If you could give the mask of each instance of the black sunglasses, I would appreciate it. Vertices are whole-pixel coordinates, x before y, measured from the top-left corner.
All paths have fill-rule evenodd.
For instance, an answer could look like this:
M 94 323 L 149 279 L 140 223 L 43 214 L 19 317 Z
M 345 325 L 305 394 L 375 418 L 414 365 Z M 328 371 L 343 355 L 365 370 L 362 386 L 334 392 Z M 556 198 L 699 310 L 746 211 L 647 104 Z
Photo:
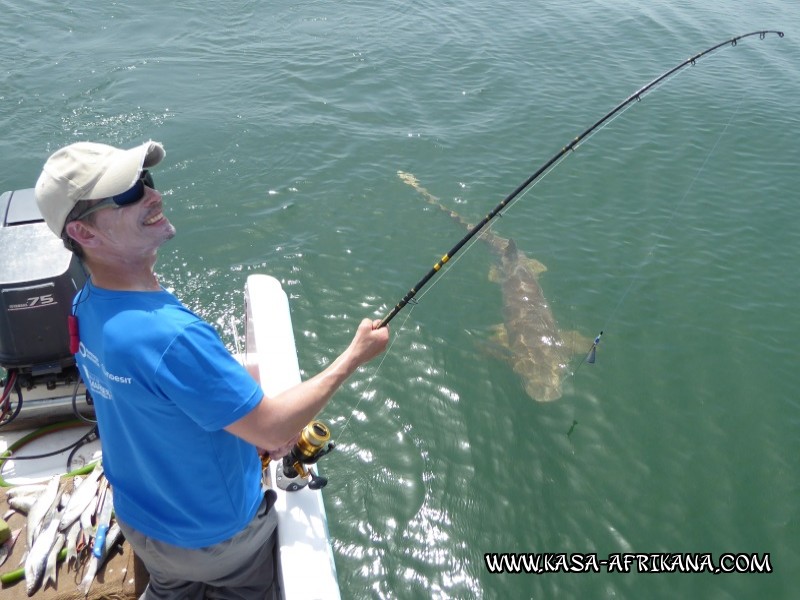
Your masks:
M 145 196 L 145 186 L 155 190 L 155 188 L 152 176 L 148 170 L 143 170 L 139 178 L 131 188 L 117 195 L 103 199 L 78 215 L 74 220 L 81 220 L 93 213 L 108 207 L 118 208 L 138 202 Z

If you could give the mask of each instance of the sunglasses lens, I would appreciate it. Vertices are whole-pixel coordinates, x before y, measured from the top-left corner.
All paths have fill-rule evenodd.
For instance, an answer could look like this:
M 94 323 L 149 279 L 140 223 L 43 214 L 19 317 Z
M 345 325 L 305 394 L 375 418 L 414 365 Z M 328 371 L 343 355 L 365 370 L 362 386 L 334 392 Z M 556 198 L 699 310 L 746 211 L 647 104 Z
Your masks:
M 144 170 L 132 188 L 120 194 L 113 197 L 114 203 L 118 206 L 123 206 L 137 202 L 142 199 L 145 194 L 145 186 L 155 190 L 152 176 L 148 170 Z
M 149 170 L 144 170 L 141 175 L 140 179 L 146 186 L 152 189 L 155 189 L 153 178 Z
M 74 218 L 75 221 L 83 219 L 101 209 L 111 206 L 122 207 L 138 202 L 145 196 L 145 186 L 155 190 L 153 180 L 148 170 L 144 170 L 137 181 L 131 188 L 120 194 L 101 200 Z
M 144 196 L 144 183 L 140 178 L 133 187 L 126 191 L 113 197 L 112 200 L 118 206 L 123 206 L 137 202 Z

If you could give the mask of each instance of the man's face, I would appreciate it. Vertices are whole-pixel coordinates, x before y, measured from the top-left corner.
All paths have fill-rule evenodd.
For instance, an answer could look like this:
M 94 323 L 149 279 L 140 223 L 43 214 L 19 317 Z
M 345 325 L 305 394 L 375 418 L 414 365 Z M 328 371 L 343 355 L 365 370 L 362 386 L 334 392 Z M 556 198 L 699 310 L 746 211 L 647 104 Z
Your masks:
M 162 212 L 163 206 L 161 193 L 149 187 L 145 187 L 144 196 L 138 202 L 117 208 L 112 208 L 96 211 L 94 222 L 94 228 L 102 243 L 102 252 L 118 254 L 122 257 L 127 256 L 131 258 L 141 254 L 152 254 L 166 241 L 174 237 L 176 230 Z

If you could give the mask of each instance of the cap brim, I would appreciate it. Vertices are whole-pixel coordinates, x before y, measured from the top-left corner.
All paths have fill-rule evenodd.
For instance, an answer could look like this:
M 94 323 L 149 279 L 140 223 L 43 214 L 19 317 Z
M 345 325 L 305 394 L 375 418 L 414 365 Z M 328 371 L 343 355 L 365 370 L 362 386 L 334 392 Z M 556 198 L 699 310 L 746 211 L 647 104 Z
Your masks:
M 158 164 L 166 156 L 162 145 L 157 142 L 149 141 L 141 145 L 127 150 L 121 150 L 115 155 L 103 174 L 92 187 L 84 192 L 83 200 L 91 200 L 107 198 L 124 192 L 133 186 L 144 168 L 149 168 Z

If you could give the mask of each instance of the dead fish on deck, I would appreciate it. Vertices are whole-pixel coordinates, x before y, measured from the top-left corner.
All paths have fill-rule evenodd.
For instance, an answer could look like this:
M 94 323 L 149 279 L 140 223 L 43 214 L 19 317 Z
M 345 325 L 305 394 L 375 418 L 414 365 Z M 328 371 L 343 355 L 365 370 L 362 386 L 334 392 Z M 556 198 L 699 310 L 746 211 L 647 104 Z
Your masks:
M 9 497 L 7 500 L 10 507 L 16 511 L 27 515 L 38 498 L 38 495 L 32 494 L 27 495 L 17 495 L 13 497 Z
M 95 514 L 99 500 L 99 496 L 94 496 L 90 501 L 88 505 L 81 515 L 80 518 L 81 529 L 86 533 L 87 538 L 93 536 L 93 529 L 92 520 Z
M 478 237 L 488 244 L 499 260 L 490 273 L 490 279 L 501 286 L 503 302 L 503 323 L 495 327 L 495 340 L 502 349 L 501 357 L 510 363 L 513 369 L 522 379 L 526 392 L 535 400 L 544 402 L 556 400 L 562 396 L 561 382 L 568 373 L 569 363 L 573 355 L 584 352 L 589 344 L 587 339 L 574 332 L 561 332 L 538 282 L 538 275 L 547 269 L 541 263 L 524 255 L 512 241 L 496 235 L 490 230 L 485 230 Z M 398 171 L 399 178 L 422 194 L 428 202 L 446 213 L 457 222 L 468 229 L 474 228 L 459 215 L 446 207 L 426 189 L 422 187 L 412 174 Z
M 80 483 L 75 489 L 65 507 L 61 517 L 59 528 L 62 532 L 68 529 L 74 522 L 78 520 L 83 512 L 89 505 L 93 498 L 98 493 L 99 485 L 99 480 L 103 473 L 102 463 L 98 463 L 89 475 L 84 479 Z
M 55 475 L 48 482 L 45 489 L 38 497 L 28 512 L 27 527 L 27 548 L 31 550 L 35 538 L 45 524 L 45 519 L 52 514 L 58 500 L 58 495 L 60 480 L 59 476 Z
M 27 514 L 39 496 L 47 488 L 47 484 L 27 484 L 10 487 L 5 491 L 7 503 L 13 511 Z
M 65 535 L 60 532 L 56 534 L 56 538 L 47 557 L 44 572 L 44 580 L 42 585 L 46 588 L 50 582 L 55 588 L 56 580 L 57 557 L 63 546 L 65 541 Z
M 37 484 L 25 484 L 13 486 L 6 490 L 6 498 L 12 498 L 19 495 L 32 495 L 36 496 L 42 492 L 47 488 L 46 484 L 41 483 Z
M 14 545 L 21 531 L 22 528 L 12 531 L 10 538 L 1 544 L 0 545 L 0 566 L 2 566 L 11 554 L 13 550 Z
M 67 547 L 66 562 L 67 571 L 69 569 L 73 561 L 77 562 L 77 544 L 82 528 L 81 522 L 78 520 L 73 523 L 67 531 L 66 536 L 66 545 Z
M 29 549 L 24 568 L 27 594 L 31 596 L 38 588 L 45 571 L 48 557 L 58 534 L 58 520 L 53 517 L 45 526 L 41 532 L 37 535 L 33 545 Z
M 91 553 L 82 582 L 78 585 L 78 589 L 84 596 L 87 596 L 98 570 L 103 564 L 107 558 L 110 551 L 121 536 L 121 530 L 116 522 L 109 528 L 102 549 L 100 558 Z

